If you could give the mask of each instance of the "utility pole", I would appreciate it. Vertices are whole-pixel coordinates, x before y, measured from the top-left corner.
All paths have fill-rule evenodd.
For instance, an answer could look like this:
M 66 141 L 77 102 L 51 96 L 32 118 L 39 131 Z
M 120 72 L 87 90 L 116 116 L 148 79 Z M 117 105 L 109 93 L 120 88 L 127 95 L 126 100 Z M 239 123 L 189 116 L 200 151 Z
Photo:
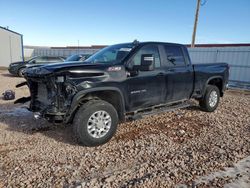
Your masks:
M 195 42 L 196 34 L 198 19 L 199 15 L 199 11 L 201 3 L 201 0 L 197 0 L 197 4 L 196 8 L 195 19 L 193 31 L 192 38 L 192 42 L 191 46 L 192 48 L 195 47 Z
M 77 49 L 79 55 L 79 39 L 78 41 L 78 48 Z

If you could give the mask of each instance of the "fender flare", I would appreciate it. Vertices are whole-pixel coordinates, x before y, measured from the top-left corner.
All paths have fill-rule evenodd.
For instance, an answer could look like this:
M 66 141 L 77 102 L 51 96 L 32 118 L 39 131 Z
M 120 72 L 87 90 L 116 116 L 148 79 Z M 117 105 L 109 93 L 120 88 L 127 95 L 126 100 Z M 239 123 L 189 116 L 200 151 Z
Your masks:
M 120 96 L 121 100 L 121 114 L 124 114 L 125 112 L 125 102 L 123 94 L 120 89 L 119 89 L 115 87 L 96 87 L 98 88 L 93 88 L 85 90 L 79 91 L 73 98 L 71 103 L 70 108 L 67 113 L 66 116 L 65 122 L 68 123 L 73 119 L 74 114 L 83 101 L 82 98 L 88 94 L 99 91 L 113 91 L 117 92 Z M 123 120 L 124 116 L 122 119 Z
M 221 79 L 222 81 L 222 89 L 224 84 L 223 81 L 223 77 L 221 76 L 213 76 L 211 77 L 207 80 L 205 86 L 204 84 L 202 96 L 204 96 L 206 89 L 209 84 L 208 84 L 211 80 L 216 79 Z

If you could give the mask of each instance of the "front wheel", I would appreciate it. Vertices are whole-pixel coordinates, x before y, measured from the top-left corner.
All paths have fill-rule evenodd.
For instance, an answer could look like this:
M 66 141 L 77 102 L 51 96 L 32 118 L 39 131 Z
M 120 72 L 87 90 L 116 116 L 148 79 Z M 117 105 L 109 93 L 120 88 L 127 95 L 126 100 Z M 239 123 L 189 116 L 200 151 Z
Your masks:
M 82 105 L 77 112 L 74 118 L 73 125 L 74 132 L 77 139 L 79 143 L 85 146 L 96 146 L 101 145 L 109 141 L 115 133 L 117 128 L 118 122 L 118 115 L 116 109 L 109 103 L 105 101 L 101 100 L 91 100 Z
M 200 104 L 201 109 L 207 112 L 212 112 L 218 107 L 220 96 L 220 92 L 218 88 L 219 87 L 217 87 L 213 85 L 208 85 L 206 89 L 206 91 L 204 97 L 200 100 L 199 104 Z
M 24 77 L 25 68 L 20 68 L 18 71 L 18 76 L 20 77 Z

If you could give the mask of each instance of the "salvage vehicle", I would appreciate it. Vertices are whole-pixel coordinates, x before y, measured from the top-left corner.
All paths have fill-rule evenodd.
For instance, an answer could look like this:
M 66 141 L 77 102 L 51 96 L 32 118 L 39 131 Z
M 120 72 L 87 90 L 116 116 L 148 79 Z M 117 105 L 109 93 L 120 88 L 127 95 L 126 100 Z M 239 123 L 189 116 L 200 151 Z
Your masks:
M 199 101 L 201 109 L 208 112 L 212 112 L 216 109 L 228 83 L 229 67 L 227 63 L 192 64 L 186 47 L 180 44 L 153 42 L 136 42 L 113 45 L 105 48 L 96 53 L 83 62 L 68 62 L 51 64 L 36 68 L 28 68 L 24 75 L 27 82 L 17 85 L 17 87 L 27 84 L 30 90 L 31 97 L 18 99 L 16 103 L 30 101 L 30 105 L 29 110 L 35 113 L 35 117 L 42 117 L 52 122 L 62 122 L 73 124 L 73 129 L 76 137 L 80 144 L 87 146 L 97 146 L 108 142 L 116 132 L 118 123 L 128 120 L 138 119 L 147 115 L 154 114 L 173 109 L 190 106 L 189 99 L 195 99 Z
M 23 77 L 23 74 L 26 68 L 29 67 L 34 66 L 32 67 L 44 65 L 45 64 L 57 62 L 61 62 L 65 60 L 64 59 L 63 57 L 47 56 L 36 56 L 26 61 L 24 61 L 14 62 L 10 64 L 8 70 L 10 74 L 12 74 L 16 76 Z

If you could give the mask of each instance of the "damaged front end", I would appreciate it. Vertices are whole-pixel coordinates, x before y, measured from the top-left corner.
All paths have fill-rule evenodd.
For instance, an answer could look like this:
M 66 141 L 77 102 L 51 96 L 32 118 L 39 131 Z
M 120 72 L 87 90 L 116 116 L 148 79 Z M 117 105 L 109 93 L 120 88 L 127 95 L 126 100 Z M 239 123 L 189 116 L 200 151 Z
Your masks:
M 109 78 L 109 74 L 106 73 L 104 69 L 96 69 L 100 65 L 95 65 L 84 63 L 69 63 L 57 64 L 53 64 L 40 67 L 33 67 L 26 69 L 24 76 L 27 82 L 17 85 L 18 88 L 24 85 L 28 85 L 30 92 L 30 97 L 24 97 L 16 101 L 16 103 L 24 103 L 30 100 L 29 110 L 33 112 L 36 118 L 44 118 L 51 122 L 60 122 L 62 121 L 67 123 L 72 120 L 71 118 L 78 106 L 78 100 L 80 100 L 88 90 L 96 86 Z
M 41 116 L 51 121 L 62 121 L 64 116 L 69 108 L 70 104 L 70 102 L 75 92 L 75 90 L 74 86 L 73 86 L 68 83 L 69 84 L 64 84 L 64 76 L 60 76 L 58 77 L 35 78 L 30 78 L 28 79 L 28 83 L 30 90 L 31 95 L 30 108 L 31 111 L 36 113 L 36 114 L 40 113 Z
M 20 87 L 26 84 L 28 85 L 30 92 L 30 97 L 24 97 L 14 102 L 17 103 L 22 103 L 26 102 L 30 100 L 30 104 L 29 109 L 30 111 L 34 112 L 34 115 L 37 119 L 41 117 L 46 119 L 52 122 L 59 121 L 63 121 L 66 114 L 70 106 L 71 101 L 77 90 L 73 83 L 67 80 L 67 75 L 57 75 L 48 71 L 43 68 L 36 68 L 32 69 L 29 69 L 25 74 L 26 83 L 22 83 L 16 86 Z

